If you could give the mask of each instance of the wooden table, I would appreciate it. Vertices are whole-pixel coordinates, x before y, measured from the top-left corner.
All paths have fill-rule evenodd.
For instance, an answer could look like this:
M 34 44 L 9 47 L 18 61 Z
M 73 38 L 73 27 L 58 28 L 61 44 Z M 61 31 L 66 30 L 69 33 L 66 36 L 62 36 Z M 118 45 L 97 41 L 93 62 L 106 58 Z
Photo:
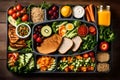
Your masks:
M 48 80 L 53 79 L 58 80 L 56 79 L 69 80 L 119 80 L 120 78 L 120 52 L 119 54 L 120 48 L 120 26 L 119 22 L 120 16 L 120 1 L 118 0 L 44 0 L 50 3 L 61 4 L 79 4 L 86 5 L 92 3 L 96 5 L 104 4 L 108 4 L 111 5 L 112 18 L 112 22 L 113 30 L 114 31 L 116 35 L 116 39 L 113 41 L 112 50 L 112 68 L 110 73 L 106 74 L 45 74 L 31 75 L 25 76 L 17 75 L 13 74 L 7 70 L 6 65 L 6 46 L 7 48 L 6 43 L 7 42 L 6 37 L 7 28 L 6 23 L 7 18 L 6 17 L 6 12 L 9 7 L 15 5 L 16 3 L 20 3 L 25 6 L 25 5 L 29 5 L 31 3 L 38 4 L 42 2 L 42 0 L 0 0 L 0 80 L 23 80 L 21 79 L 29 80 L 34 79 L 39 80 L 37 79 L 44 80 Z

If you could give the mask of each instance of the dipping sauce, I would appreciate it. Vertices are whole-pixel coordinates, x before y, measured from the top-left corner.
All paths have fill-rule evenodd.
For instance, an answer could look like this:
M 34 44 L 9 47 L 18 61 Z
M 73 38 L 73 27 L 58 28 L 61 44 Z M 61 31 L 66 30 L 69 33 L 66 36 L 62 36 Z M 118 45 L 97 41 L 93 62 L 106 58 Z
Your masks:
M 31 31 L 31 29 L 29 25 L 24 23 L 19 24 L 16 28 L 16 33 L 18 37 L 22 38 L 26 38 L 30 35 Z
M 73 9 L 73 14 L 75 18 L 82 18 L 84 16 L 85 12 L 84 8 L 81 6 L 75 6 Z
M 101 5 L 99 10 L 98 13 L 98 25 L 107 26 L 111 25 L 110 24 L 111 18 L 110 6 L 106 6 L 106 9 L 103 9 L 103 6 Z
M 29 30 L 29 28 L 25 25 L 20 25 L 18 28 L 18 34 L 21 36 L 26 36 L 28 34 Z

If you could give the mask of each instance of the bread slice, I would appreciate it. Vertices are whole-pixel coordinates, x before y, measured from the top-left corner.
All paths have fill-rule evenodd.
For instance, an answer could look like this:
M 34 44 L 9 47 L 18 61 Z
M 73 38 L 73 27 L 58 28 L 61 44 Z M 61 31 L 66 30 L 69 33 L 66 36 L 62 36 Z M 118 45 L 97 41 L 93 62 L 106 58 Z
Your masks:
M 72 38 L 72 40 L 74 44 L 74 45 L 72 49 L 73 52 L 77 51 L 80 46 L 82 42 L 82 40 L 80 36 L 75 36 L 77 37 Z
M 64 54 L 69 50 L 71 49 L 73 45 L 73 41 L 71 39 L 67 38 L 63 38 L 63 41 L 61 45 L 58 50 L 58 51 L 60 54 Z

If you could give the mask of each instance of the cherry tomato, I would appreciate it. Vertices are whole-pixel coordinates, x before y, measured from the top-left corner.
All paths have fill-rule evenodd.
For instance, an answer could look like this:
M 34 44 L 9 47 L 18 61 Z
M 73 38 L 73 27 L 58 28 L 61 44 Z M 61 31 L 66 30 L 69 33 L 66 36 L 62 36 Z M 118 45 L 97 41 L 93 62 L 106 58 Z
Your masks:
M 26 13 L 26 8 L 24 8 L 19 12 L 22 14 Z
M 16 13 L 17 12 L 17 8 L 15 7 L 13 7 L 13 9 Z
M 96 33 L 96 28 L 94 26 L 90 26 L 89 28 L 89 32 L 93 35 L 97 34 Z
M 8 55 L 8 58 L 11 58 L 12 56 L 12 54 L 10 52 Z
M 22 8 L 21 4 L 18 4 L 16 7 L 18 11 L 22 10 Z
M 21 15 L 20 11 L 19 13 L 18 11 L 16 14 L 17 17 L 20 17 Z
M 92 66 L 88 66 L 87 70 L 88 68 L 88 71 L 93 71 L 94 69 L 94 67 Z
M 13 11 L 15 10 L 11 9 L 9 11 L 8 9 L 8 14 L 11 15 L 15 12 Z
M 27 21 L 29 17 L 28 16 L 27 14 L 26 14 L 22 16 L 22 21 Z
M 95 57 L 92 57 L 91 60 L 93 62 L 95 62 Z
M 84 54 L 83 55 L 84 58 L 88 58 L 90 56 L 86 53 Z
M 17 17 L 16 13 L 13 13 L 12 16 L 14 19 L 17 19 Z
M 92 52 L 89 52 L 89 56 L 92 57 L 94 57 L 94 52 L 90 51 Z
M 107 51 L 109 47 L 109 46 L 108 42 L 104 41 L 100 43 L 100 47 L 99 45 L 101 51 Z

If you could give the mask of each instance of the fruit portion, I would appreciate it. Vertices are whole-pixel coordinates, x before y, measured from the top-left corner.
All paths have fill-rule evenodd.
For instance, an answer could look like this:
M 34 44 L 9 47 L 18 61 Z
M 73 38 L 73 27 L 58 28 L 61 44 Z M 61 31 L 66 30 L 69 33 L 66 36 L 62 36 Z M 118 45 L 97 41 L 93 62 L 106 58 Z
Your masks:
M 107 51 L 109 49 L 109 45 L 108 42 L 103 41 L 103 42 L 100 43 L 100 47 L 99 45 L 101 51 Z
M 61 9 L 61 15 L 64 17 L 70 17 L 72 13 L 72 10 L 70 6 L 63 6 Z
M 43 26 L 41 30 L 41 34 L 45 37 L 49 37 L 52 33 L 52 31 L 51 27 L 46 25 L 47 26 Z
M 47 12 L 47 18 L 51 20 L 53 19 L 57 19 L 59 15 L 59 8 L 55 5 L 53 5 Z

